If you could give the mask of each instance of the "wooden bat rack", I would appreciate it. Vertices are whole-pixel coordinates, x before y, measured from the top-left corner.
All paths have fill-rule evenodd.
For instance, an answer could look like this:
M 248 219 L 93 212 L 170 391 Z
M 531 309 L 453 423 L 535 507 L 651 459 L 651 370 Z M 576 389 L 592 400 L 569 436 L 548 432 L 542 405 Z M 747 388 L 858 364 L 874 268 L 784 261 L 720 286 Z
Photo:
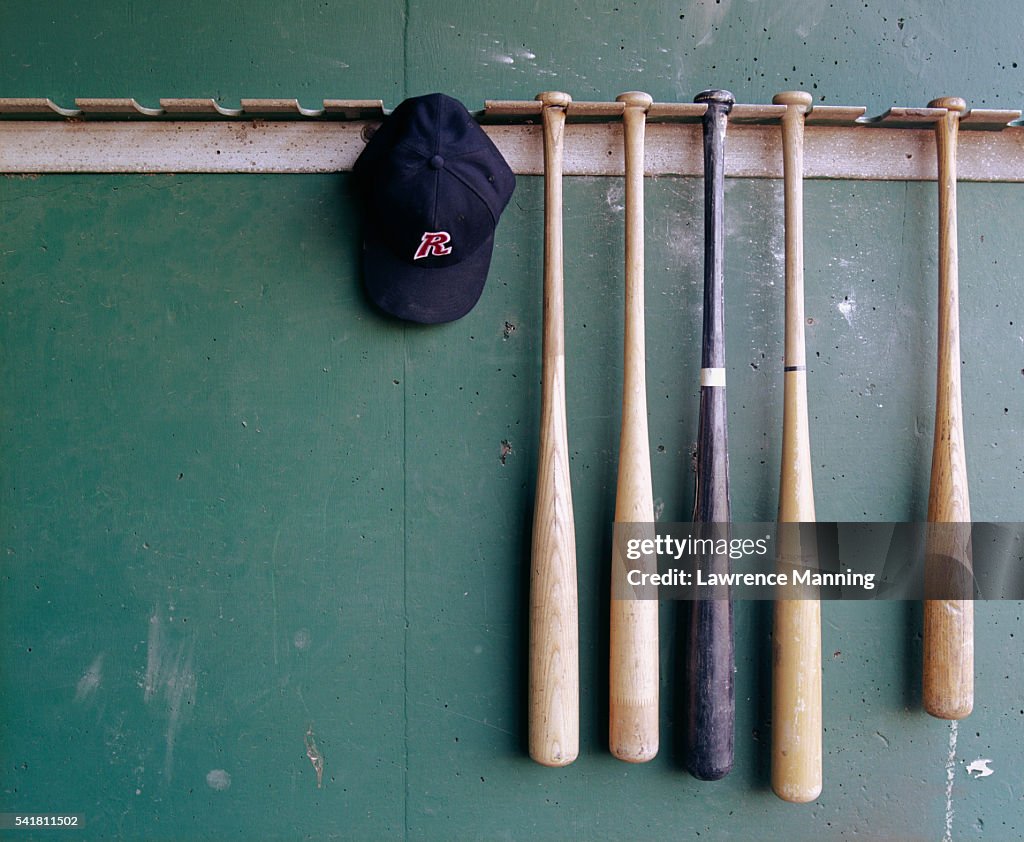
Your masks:
M 373 130 L 387 112 L 378 100 L 325 100 L 319 109 L 304 108 L 295 100 L 243 98 L 238 109 L 226 108 L 209 99 L 161 99 L 158 108 L 145 107 L 132 99 L 77 99 L 74 108 L 63 108 L 46 99 L 0 98 L 0 173 L 326 173 L 350 170 Z M 936 179 L 934 124 L 946 111 L 939 108 L 892 108 L 880 116 L 867 118 L 863 107 L 818 105 L 806 117 L 804 178 L 925 181 Z M 958 162 L 960 181 L 1024 182 L 1024 130 L 1018 110 L 973 109 L 961 117 Z M 572 102 L 567 109 L 564 175 L 622 176 L 622 102 Z M 703 173 L 700 122 L 705 104 L 655 102 L 648 111 L 645 175 L 699 176 Z M 780 119 L 785 105 L 735 104 L 730 115 L 726 177 L 782 178 Z M 490 101 L 476 115 L 518 175 L 541 175 L 543 170 L 540 101 Z

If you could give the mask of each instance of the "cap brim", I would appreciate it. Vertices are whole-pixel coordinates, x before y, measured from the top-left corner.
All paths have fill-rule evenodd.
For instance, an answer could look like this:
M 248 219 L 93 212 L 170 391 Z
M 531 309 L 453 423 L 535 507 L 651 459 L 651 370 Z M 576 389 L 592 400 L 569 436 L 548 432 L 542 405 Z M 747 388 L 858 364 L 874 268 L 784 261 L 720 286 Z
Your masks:
M 365 286 L 370 297 L 380 309 L 401 319 L 427 324 L 435 324 L 453 321 L 467 314 L 479 300 L 485 284 L 493 251 L 494 236 L 492 233 L 475 252 L 454 265 L 431 268 L 417 266 L 400 259 L 386 246 L 370 241 L 364 242 L 363 265 Z

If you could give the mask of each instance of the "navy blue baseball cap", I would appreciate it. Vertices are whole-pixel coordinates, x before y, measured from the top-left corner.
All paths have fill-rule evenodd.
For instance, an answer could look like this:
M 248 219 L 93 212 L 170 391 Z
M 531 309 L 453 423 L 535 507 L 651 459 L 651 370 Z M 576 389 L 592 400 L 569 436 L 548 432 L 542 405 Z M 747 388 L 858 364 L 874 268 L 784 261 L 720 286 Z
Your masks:
M 402 319 L 429 324 L 454 321 L 469 312 L 480 298 L 490 265 L 496 225 L 515 188 L 515 177 L 501 153 L 461 102 L 443 94 L 437 93 L 405 100 L 387 116 L 356 161 L 353 170 L 364 207 L 363 279 L 370 298 L 383 310 Z

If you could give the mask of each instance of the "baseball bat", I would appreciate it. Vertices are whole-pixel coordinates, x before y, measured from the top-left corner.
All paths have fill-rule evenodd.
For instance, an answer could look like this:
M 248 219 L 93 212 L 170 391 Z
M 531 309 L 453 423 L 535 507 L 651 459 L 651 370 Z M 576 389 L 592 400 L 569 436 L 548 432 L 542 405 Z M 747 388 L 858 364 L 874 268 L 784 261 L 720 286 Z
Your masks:
M 970 513 L 962 411 L 960 366 L 956 184 L 956 151 L 959 120 L 968 107 L 962 98 L 950 97 L 933 100 L 928 106 L 947 110 L 936 124 L 938 187 L 939 284 L 936 409 L 927 521 L 931 524 L 965 524 L 959 527 L 930 527 L 926 548 L 926 577 L 943 566 L 954 575 L 972 569 L 969 533 Z M 926 599 L 924 603 L 923 704 L 928 713 L 941 719 L 959 719 L 969 715 L 973 707 L 973 601 L 969 599 Z
M 778 520 L 780 524 L 815 522 L 815 517 L 807 404 L 803 264 L 803 147 L 804 119 L 811 106 L 813 97 L 805 91 L 777 93 L 772 102 L 788 106 L 782 118 L 784 189 L 785 269 L 784 405 Z M 791 599 L 781 598 L 775 602 L 773 629 L 772 733 L 772 788 L 782 800 L 800 803 L 814 801 L 822 790 L 821 624 L 820 603 L 816 598 Z M 780 557 L 789 560 L 802 557 L 808 548 L 799 546 L 800 537 L 795 531 L 783 533 L 780 527 Z
M 654 511 L 648 430 L 645 373 L 644 271 L 644 146 L 646 113 L 653 100 L 646 92 L 627 92 L 616 99 L 624 104 L 625 214 L 625 307 L 623 396 L 615 516 L 615 524 L 635 524 L 637 529 L 653 529 Z M 658 606 L 656 593 L 617 598 L 628 569 L 616 541 L 612 566 L 613 585 L 610 614 L 609 695 L 609 747 L 614 756 L 627 762 L 645 762 L 656 756 L 659 746 L 659 685 Z
M 698 94 L 693 101 L 707 105 L 702 121 L 704 164 L 704 230 L 705 234 L 701 379 L 697 448 L 694 522 L 712 524 L 711 530 L 725 531 L 731 519 L 725 375 L 724 306 L 724 159 L 727 119 L 735 99 L 728 90 L 708 90 Z M 718 780 L 732 769 L 734 753 L 734 652 L 731 599 L 725 598 L 696 599 L 691 603 L 690 628 L 687 644 L 687 734 L 685 764 L 692 775 L 703 780 Z M 708 557 L 703 562 L 724 569 L 728 567 L 728 557 Z
M 562 166 L 565 117 L 571 96 L 557 91 L 537 95 L 542 104 L 544 151 L 544 245 L 542 391 L 537 478 L 531 553 L 529 656 L 529 754 L 535 761 L 548 766 L 565 766 L 577 758 L 579 739 L 579 675 L 576 549 L 569 466 L 565 391 L 562 205 Z

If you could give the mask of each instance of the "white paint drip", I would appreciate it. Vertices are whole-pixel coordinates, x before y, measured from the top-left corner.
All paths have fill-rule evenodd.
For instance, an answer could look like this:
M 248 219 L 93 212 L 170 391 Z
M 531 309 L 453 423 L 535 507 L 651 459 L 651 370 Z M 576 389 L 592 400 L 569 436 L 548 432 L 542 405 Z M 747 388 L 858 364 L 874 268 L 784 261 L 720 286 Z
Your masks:
M 974 774 L 975 779 L 985 777 L 994 774 L 994 770 L 990 768 L 988 764 L 993 763 L 992 759 L 987 759 L 979 758 L 969 764 L 966 768 L 967 774 Z
M 956 749 L 958 730 L 958 724 L 957 720 L 950 720 L 949 749 L 946 764 L 946 798 L 945 831 L 942 842 L 952 842 L 952 830 L 954 817 L 953 796 L 953 788 L 955 772 Z

